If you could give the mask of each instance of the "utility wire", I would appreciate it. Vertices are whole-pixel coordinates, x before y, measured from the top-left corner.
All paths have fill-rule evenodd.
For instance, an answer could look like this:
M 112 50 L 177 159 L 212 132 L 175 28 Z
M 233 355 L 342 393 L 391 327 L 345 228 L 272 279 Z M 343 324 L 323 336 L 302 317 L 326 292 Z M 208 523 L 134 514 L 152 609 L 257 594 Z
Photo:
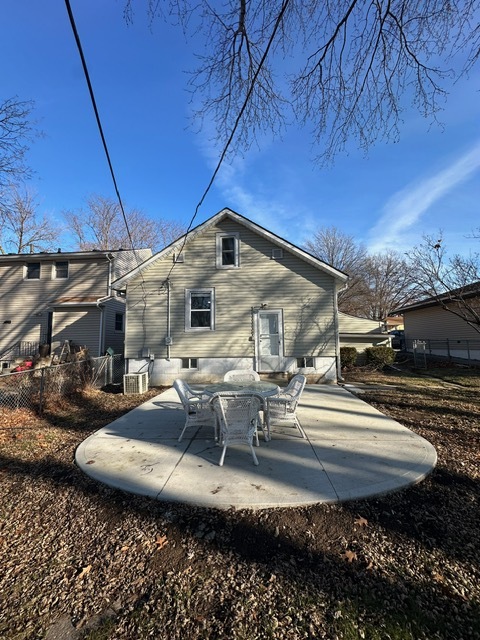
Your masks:
M 266 47 L 256 71 L 254 75 L 242 106 L 237 116 L 233 127 L 228 139 L 225 144 L 217 164 L 208 184 L 196 206 L 194 213 L 187 228 L 182 245 L 178 253 L 182 252 L 185 246 L 189 232 L 190 232 L 199 210 L 210 190 L 225 159 L 227 152 L 233 141 L 235 135 L 252 94 L 258 77 L 273 43 L 277 32 L 282 21 L 290 0 L 284 0 L 280 11 L 275 22 L 273 29 Z M 167 276 L 167 281 L 177 263 L 174 262 Z
M 80 39 L 76 26 L 75 21 L 69 0 L 65 0 L 65 2 L 71 25 L 81 60 L 83 69 L 96 119 L 97 124 L 103 145 L 114 186 L 115 191 L 124 221 L 131 247 L 134 252 L 134 256 L 139 259 L 136 255 L 135 249 L 122 200 L 119 191 L 114 171 L 103 130 L 96 102 L 94 93 L 89 74 Z
M 266 47 L 239 112 L 235 120 L 234 125 L 220 155 L 219 159 L 210 179 L 197 205 L 187 228 L 179 253 L 183 251 L 190 231 L 201 207 L 215 180 L 225 159 L 227 153 L 233 141 L 241 120 L 250 100 L 258 78 L 282 21 L 290 0 L 284 0 Z M 98 127 L 102 141 L 114 186 L 132 249 L 135 250 L 123 204 L 118 188 L 105 137 L 103 131 L 95 98 L 80 40 L 69 0 L 65 0 L 68 14 L 81 59 L 84 73 L 87 83 Z M 167 281 L 176 265 L 174 261 L 166 279 Z

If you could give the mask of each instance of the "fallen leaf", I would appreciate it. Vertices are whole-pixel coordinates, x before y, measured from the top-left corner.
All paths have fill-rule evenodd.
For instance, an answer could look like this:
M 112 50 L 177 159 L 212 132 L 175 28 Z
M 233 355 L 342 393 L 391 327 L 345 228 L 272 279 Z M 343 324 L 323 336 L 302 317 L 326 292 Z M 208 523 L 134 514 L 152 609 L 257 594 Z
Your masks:
M 436 582 L 441 583 L 445 582 L 445 580 L 444 576 L 435 571 L 434 571 L 432 575 L 433 578 Z
M 89 566 L 84 567 L 78 576 L 78 580 L 82 578 L 90 572 L 92 568 L 92 565 L 87 565 Z
M 359 516 L 353 523 L 361 527 L 364 527 L 368 525 L 368 520 L 365 518 Z
M 352 561 L 357 559 L 357 556 L 355 552 L 348 550 L 343 554 L 343 555 L 346 560 L 348 560 L 349 563 L 353 562 Z
M 168 541 L 166 536 L 163 536 L 157 535 L 156 542 L 158 549 L 162 549 L 167 543 L 168 545 Z

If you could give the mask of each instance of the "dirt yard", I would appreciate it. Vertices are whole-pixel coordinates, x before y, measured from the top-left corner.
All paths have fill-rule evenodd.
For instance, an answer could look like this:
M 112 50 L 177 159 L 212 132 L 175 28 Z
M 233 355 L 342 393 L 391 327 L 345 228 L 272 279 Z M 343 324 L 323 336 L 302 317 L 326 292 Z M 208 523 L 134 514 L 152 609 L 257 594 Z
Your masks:
M 157 393 L 158 389 L 141 396 L 124 396 L 114 390 L 88 392 L 49 407 L 41 419 L 29 412 L 0 412 L 0 637 L 10 640 L 86 638 L 90 640 L 197 639 L 376 639 L 480 640 L 480 372 L 446 368 L 420 372 L 406 370 L 386 373 L 357 370 L 345 374 L 348 381 L 367 384 L 362 398 L 429 440 L 438 450 L 438 466 L 426 480 L 406 490 L 374 499 L 296 509 L 224 512 L 157 502 L 107 488 L 84 476 L 74 465 L 74 449 L 86 436 Z

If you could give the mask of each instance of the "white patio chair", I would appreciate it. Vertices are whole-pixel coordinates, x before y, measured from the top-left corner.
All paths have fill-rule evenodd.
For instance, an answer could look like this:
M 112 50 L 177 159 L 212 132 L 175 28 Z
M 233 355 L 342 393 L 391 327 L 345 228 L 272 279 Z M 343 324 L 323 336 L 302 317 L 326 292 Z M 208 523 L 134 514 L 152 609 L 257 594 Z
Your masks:
M 225 373 L 224 377 L 224 381 L 233 382 L 240 382 L 259 381 L 260 377 L 258 373 L 253 370 L 243 370 L 240 369 L 236 370 L 231 370 Z
M 188 427 L 205 425 L 212 426 L 216 437 L 216 426 L 214 413 L 210 404 L 211 396 L 204 395 L 200 392 L 192 390 L 186 382 L 180 379 L 176 379 L 172 385 L 176 390 L 185 412 L 186 418 L 184 427 L 178 439 L 179 443 L 182 439 L 185 431 Z
M 281 426 L 294 427 L 298 429 L 303 439 L 307 437 L 297 418 L 296 411 L 298 403 L 306 383 L 306 377 L 302 375 L 295 375 L 291 380 L 287 387 L 277 395 L 268 397 L 266 404 L 266 414 L 267 438 L 271 437 L 271 427 L 276 424 Z
M 213 397 L 211 401 L 220 429 L 220 443 L 223 447 L 221 457 L 218 465 L 223 467 L 227 446 L 235 444 L 247 444 L 250 448 L 255 466 L 259 464 L 253 446 L 253 439 L 256 438 L 256 443 L 258 446 L 258 437 L 257 433 L 258 423 L 258 414 L 261 404 L 261 399 L 254 395 L 241 393 L 228 395 L 224 393 Z

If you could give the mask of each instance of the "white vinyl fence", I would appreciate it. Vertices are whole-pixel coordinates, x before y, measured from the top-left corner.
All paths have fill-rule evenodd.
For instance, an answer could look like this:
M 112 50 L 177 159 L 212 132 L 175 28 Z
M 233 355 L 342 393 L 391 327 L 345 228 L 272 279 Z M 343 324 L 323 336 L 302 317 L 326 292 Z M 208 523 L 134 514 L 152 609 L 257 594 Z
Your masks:
M 41 414 L 47 397 L 60 396 L 66 396 L 88 385 L 101 388 L 107 385 L 121 383 L 124 371 L 124 361 L 121 355 L 106 356 L 80 361 L 27 370 L 0 375 L 0 409 L 16 409 L 25 408 L 32 409 Z

